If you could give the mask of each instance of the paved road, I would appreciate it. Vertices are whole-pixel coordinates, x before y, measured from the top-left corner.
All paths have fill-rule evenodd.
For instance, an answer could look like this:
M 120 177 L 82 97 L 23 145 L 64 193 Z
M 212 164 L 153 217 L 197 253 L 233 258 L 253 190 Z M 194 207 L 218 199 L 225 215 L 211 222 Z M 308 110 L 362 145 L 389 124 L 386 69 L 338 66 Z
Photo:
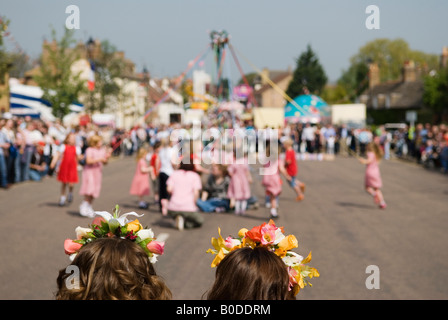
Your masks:
M 303 202 L 295 203 L 293 191 L 285 185 L 280 201 L 280 217 L 275 224 L 285 227 L 285 231 L 296 235 L 300 245 L 295 251 L 303 255 L 313 252 L 313 264 L 322 275 L 313 281 L 313 288 L 307 288 L 299 294 L 298 299 L 448 299 L 448 200 L 448 176 L 428 171 L 413 164 L 384 160 L 381 166 L 388 209 L 380 211 L 363 189 L 364 166 L 352 158 L 338 158 L 333 161 L 299 161 L 300 178 L 307 183 L 306 198 Z M 74 230 L 78 225 L 87 226 L 91 221 L 78 215 L 77 209 L 81 200 L 78 195 L 70 206 L 59 208 L 57 204 L 60 184 L 52 177 L 40 183 L 28 182 L 0 192 L 0 215 L 1 219 L 0 246 L 0 299 L 53 299 L 58 270 L 67 267 L 69 261 L 63 250 L 64 238 L 74 238 Z M 136 201 L 128 192 L 135 165 L 134 159 L 126 158 L 114 160 L 105 167 L 102 194 L 95 204 L 95 209 L 111 211 L 115 204 L 119 204 L 123 210 L 145 212 L 141 222 L 166 238 L 165 253 L 156 265 L 157 272 L 165 278 L 176 299 L 200 299 L 213 282 L 214 270 L 209 267 L 213 256 L 204 252 L 210 247 L 210 238 L 217 235 L 217 227 L 221 228 L 223 236 L 234 234 L 242 227 L 250 228 L 268 220 L 268 210 L 263 207 L 249 211 L 247 217 L 238 217 L 231 214 L 207 214 L 202 229 L 178 231 L 154 209 L 138 210 Z M 366 289 L 366 267 L 376 265 L 380 271 L 380 289 Z M 260 179 L 255 178 L 253 192 L 259 197 L 263 196 Z M 75 190 L 77 195 L 79 184 Z

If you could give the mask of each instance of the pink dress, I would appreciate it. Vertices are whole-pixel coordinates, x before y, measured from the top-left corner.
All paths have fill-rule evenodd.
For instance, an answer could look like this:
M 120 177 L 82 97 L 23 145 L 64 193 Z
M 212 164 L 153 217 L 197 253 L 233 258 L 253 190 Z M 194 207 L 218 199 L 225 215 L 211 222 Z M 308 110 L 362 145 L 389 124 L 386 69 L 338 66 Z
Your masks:
M 169 177 L 166 183 L 168 187 L 172 188 L 172 191 L 167 208 L 167 209 L 171 211 L 184 212 L 194 212 L 198 211 L 195 201 L 194 192 L 202 189 L 202 183 L 199 174 L 193 171 L 179 170 L 175 170 Z
M 139 196 L 148 195 L 150 194 L 149 175 L 149 172 L 142 172 L 142 168 L 146 168 L 147 166 L 146 162 L 144 158 L 143 158 L 138 161 L 134 176 L 131 184 L 130 193 L 131 195 L 135 195 Z
M 245 200 L 249 199 L 251 195 L 250 186 L 248 178 L 249 171 L 249 167 L 247 163 L 237 163 L 230 164 L 227 169 L 231 177 L 228 189 L 228 196 L 230 199 L 241 200 Z
M 380 188 L 382 187 L 382 181 L 379 168 L 379 165 L 375 155 L 373 152 L 367 152 L 367 158 L 370 162 L 370 163 L 366 165 L 365 178 L 365 187 Z
M 274 160 L 273 162 L 269 162 L 262 167 L 266 168 L 262 177 L 262 184 L 264 187 L 267 195 L 277 196 L 281 193 L 282 189 L 282 181 L 280 176 L 279 165 L 279 160 Z
M 101 189 L 102 177 L 102 171 L 103 165 L 102 161 L 97 163 L 88 165 L 87 163 L 84 167 L 82 174 L 82 181 L 80 189 L 80 195 L 94 196 L 94 198 L 98 198 L 100 194 Z M 106 157 L 106 153 L 105 149 L 99 149 L 90 147 L 86 149 L 85 156 L 90 158 L 96 160 Z

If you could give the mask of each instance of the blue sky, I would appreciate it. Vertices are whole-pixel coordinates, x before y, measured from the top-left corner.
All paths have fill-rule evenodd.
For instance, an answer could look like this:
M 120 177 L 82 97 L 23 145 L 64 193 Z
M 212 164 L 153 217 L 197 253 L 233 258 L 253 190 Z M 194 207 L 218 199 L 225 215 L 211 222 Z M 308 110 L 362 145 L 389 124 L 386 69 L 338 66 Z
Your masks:
M 68 16 L 65 12 L 67 5 L 77 5 L 80 10 L 80 29 L 75 31 L 75 38 L 86 42 L 90 36 L 103 40 L 108 40 L 135 62 L 139 71 L 145 64 L 154 77 L 177 76 L 186 68 L 189 61 L 193 59 L 205 48 L 209 41 L 208 31 L 224 29 L 231 35 L 231 44 L 258 68 L 283 69 L 294 68 L 296 59 L 309 43 L 315 50 L 330 80 L 335 81 L 349 65 L 349 59 L 367 42 L 377 38 L 404 38 L 412 49 L 440 55 L 443 46 L 448 46 L 448 0 L 415 1 L 389 0 L 275 0 L 220 0 L 146 0 L 94 0 L 87 1 L 65 0 L 0 0 L 0 15 L 11 19 L 10 31 L 22 48 L 34 59 L 40 54 L 43 38 L 50 39 L 50 26 L 54 26 L 60 36 Z M 366 7 L 373 4 L 380 8 L 380 30 L 369 30 L 365 27 Z M 239 73 L 232 58 L 228 62 L 228 76 L 238 78 Z M 242 57 L 238 57 L 245 73 L 255 71 Z M 206 70 L 210 70 L 214 64 L 210 53 L 205 61 Z M 7 49 L 13 45 L 6 40 Z

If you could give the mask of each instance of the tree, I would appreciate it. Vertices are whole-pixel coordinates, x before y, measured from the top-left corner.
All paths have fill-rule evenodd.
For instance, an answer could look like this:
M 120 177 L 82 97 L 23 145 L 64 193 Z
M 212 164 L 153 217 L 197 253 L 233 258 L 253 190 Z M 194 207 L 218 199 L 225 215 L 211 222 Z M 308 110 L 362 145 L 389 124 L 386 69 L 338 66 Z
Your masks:
M 286 94 L 293 99 L 299 95 L 310 92 L 317 95 L 321 94 L 324 87 L 327 82 L 327 77 L 319 61 L 317 56 L 312 49 L 309 44 L 306 51 L 300 55 L 298 59 L 296 60 L 297 66 L 293 74 L 293 78 L 287 87 Z
M 126 67 L 124 59 L 119 57 L 118 52 L 115 46 L 111 44 L 108 40 L 103 40 L 100 45 L 100 49 L 92 61 L 95 67 L 95 88 L 93 91 L 89 91 L 88 98 L 90 104 L 89 108 L 91 112 L 96 111 L 103 112 L 107 107 L 111 99 L 117 98 L 119 100 L 124 97 L 118 97 L 123 94 L 122 89 L 115 79 L 124 77 L 126 72 Z
M 367 62 L 358 62 L 351 65 L 348 69 L 344 71 L 339 79 L 338 78 L 337 84 L 343 88 L 346 93 L 345 99 L 350 102 L 354 102 L 369 86 L 369 81 L 368 77 L 369 69 Z
M 369 42 L 358 50 L 360 51 L 350 59 L 351 66 L 362 65 L 366 65 L 370 61 L 374 62 L 378 65 L 380 73 L 380 78 L 381 82 L 400 79 L 402 73 L 402 69 L 405 62 L 410 60 L 414 61 L 415 65 L 423 70 L 431 70 L 437 68 L 439 61 L 439 57 L 433 54 L 429 54 L 416 50 L 412 50 L 404 39 L 398 39 L 392 40 L 384 38 L 380 38 Z
M 79 97 L 86 89 L 85 81 L 80 79 L 80 72 L 74 75 L 71 70 L 72 64 L 79 58 L 76 52 L 71 46 L 75 41 L 73 38 L 73 30 L 64 28 L 65 32 L 61 39 L 57 40 L 56 35 L 56 31 L 52 28 L 52 42 L 44 43 L 44 52 L 41 57 L 40 66 L 40 74 L 35 76 L 34 79 L 44 92 L 42 98 L 51 104 L 53 115 L 61 119 L 70 112 L 69 108 L 70 104 L 79 101 Z
M 4 85 L 5 74 L 8 72 L 11 67 L 11 60 L 9 56 L 3 48 L 3 37 L 7 35 L 7 29 L 9 24 L 9 20 L 4 17 L 0 17 L 0 85 Z M 0 90 L 0 91 L 0 97 L 5 93 Z
M 439 123 L 447 118 L 448 112 L 448 67 L 445 67 L 437 72 L 433 72 L 429 75 L 424 78 L 424 89 L 423 100 L 424 104 L 430 108 L 433 112 L 435 117 L 435 122 Z

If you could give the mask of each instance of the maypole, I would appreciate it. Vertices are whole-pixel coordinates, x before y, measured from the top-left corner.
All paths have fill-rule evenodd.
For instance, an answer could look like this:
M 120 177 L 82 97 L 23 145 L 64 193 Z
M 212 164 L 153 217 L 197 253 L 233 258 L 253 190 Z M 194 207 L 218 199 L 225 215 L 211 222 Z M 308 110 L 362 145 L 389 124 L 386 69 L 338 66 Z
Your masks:
M 220 88 L 222 84 L 221 78 L 222 76 L 222 70 L 226 53 L 226 47 L 229 41 L 229 34 L 225 31 L 216 31 L 214 30 L 210 32 L 210 41 L 211 39 L 210 45 L 214 52 L 215 56 L 216 69 L 217 77 L 217 83 L 216 94 L 219 100 L 220 96 Z

